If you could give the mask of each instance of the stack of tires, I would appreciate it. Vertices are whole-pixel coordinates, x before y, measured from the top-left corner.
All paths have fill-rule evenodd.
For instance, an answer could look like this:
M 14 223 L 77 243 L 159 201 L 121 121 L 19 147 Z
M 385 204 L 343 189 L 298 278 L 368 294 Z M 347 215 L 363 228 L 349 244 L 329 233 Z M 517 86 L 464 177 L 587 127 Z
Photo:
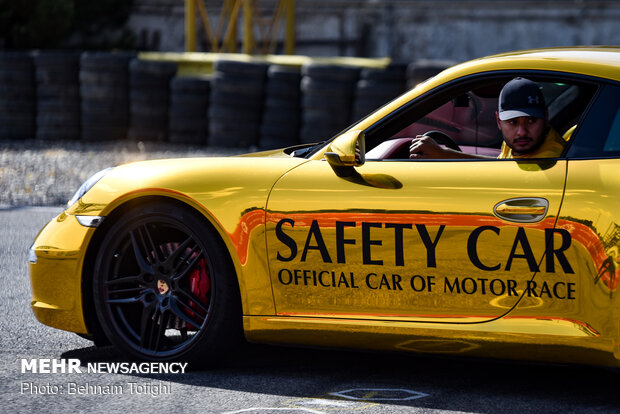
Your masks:
M 81 100 L 81 134 L 82 140 L 90 141 L 123 140 L 127 137 L 129 121 L 129 97 L 128 68 L 129 62 L 135 55 L 127 53 L 85 52 L 80 56 L 80 65 L 79 76 Z
M 0 139 L 24 139 L 35 138 L 35 117 L 36 109 L 35 102 L 36 98 L 33 63 L 33 57 L 27 52 L 5 51 L 0 53 Z
M 265 89 L 264 107 L 260 132 L 259 144 L 261 148 L 270 149 L 293 145 L 299 143 L 300 113 L 300 88 L 301 74 L 299 68 L 277 65 L 271 65 L 267 71 L 267 83 Z
M 206 145 L 208 133 L 208 123 L 207 114 L 211 80 L 206 77 L 174 77 L 170 84 L 169 134 L 167 139 L 171 142 L 187 144 Z
M 208 145 L 216 147 L 248 147 L 257 145 L 262 113 L 267 64 L 256 62 L 244 62 L 228 60 L 216 60 L 214 64 L 214 68 L 208 113 L 209 123 L 209 132 Z
M 158 141 L 162 142 L 168 139 L 168 122 L 170 83 L 177 71 L 177 64 L 173 62 L 141 60 L 136 58 L 131 60 L 129 67 L 130 78 L 129 82 L 130 94 L 130 126 L 128 137 L 134 140 Z
M 353 97 L 360 70 L 358 68 L 324 64 L 313 63 L 302 66 L 301 90 L 302 94 L 302 124 L 300 132 L 300 142 L 307 143 L 326 140 L 347 126 L 350 121 Z
M 39 52 L 34 55 L 37 94 L 36 138 L 43 140 L 77 140 L 81 137 L 80 120 L 80 90 L 79 75 L 80 55 L 76 52 Z
M 362 70 L 360 74 L 360 79 L 357 83 L 351 121 L 357 121 L 406 91 L 406 65 L 398 65 L 394 64 L 382 69 L 367 68 Z
M 407 86 L 409 90 L 415 87 L 415 86 L 449 67 L 453 66 L 456 62 L 448 60 L 440 60 L 420 59 L 409 64 L 407 68 Z

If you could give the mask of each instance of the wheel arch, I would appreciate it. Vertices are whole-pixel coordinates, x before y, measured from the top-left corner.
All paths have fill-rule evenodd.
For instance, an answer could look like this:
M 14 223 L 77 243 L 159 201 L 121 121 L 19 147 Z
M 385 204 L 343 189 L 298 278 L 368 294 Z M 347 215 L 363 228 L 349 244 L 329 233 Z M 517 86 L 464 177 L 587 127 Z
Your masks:
M 104 333 L 97 316 L 94 303 L 93 288 L 93 278 L 98 251 L 107 233 L 120 218 L 129 211 L 135 208 L 157 202 L 165 202 L 189 210 L 201 218 L 217 235 L 222 248 L 228 253 L 224 258 L 233 270 L 237 289 L 240 309 L 240 314 L 243 314 L 244 296 L 241 291 L 242 284 L 239 279 L 240 271 L 238 262 L 231 253 L 230 241 L 226 242 L 225 232 L 217 225 L 217 221 L 204 209 L 193 203 L 189 203 L 170 196 L 162 195 L 145 195 L 127 200 L 115 206 L 105 217 L 94 233 L 88 245 L 82 268 L 82 308 L 84 320 L 90 335 L 86 336 L 98 345 L 104 345 L 109 343 Z

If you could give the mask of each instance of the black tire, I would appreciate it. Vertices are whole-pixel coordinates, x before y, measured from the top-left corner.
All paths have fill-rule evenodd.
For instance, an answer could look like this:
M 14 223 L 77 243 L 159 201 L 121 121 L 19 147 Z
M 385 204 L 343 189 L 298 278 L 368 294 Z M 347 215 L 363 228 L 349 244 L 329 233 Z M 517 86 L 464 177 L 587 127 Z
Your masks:
M 191 131 L 193 132 L 176 131 L 170 130 L 168 137 L 169 142 L 182 144 L 201 145 L 207 145 L 207 131 Z
M 345 99 L 346 98 L 350 98 L 353 94 L 355 88 L 355 84 L 342 83 L 329 80 L 315 79 L 308 77 L 304 77 L 301 82 L 301 91 L 305 94 L 320 94 L 326 96 L 332 96 Z
M 299 82 L 301 78 L 301 68 L 292 66 L 291 66 L 273 64 L 269 66 L 267 71 L 267 75 L 270 80 L 279 80 L 293 82 Z
M 343 98 L 331 96 L 320 94 L 311 94 L 305 93 L 301 99 L 301 107 L 305 109 L 306 108 L 331 109 L 344 111 L 349 109 L 352 105 L 352 101 L 351 97 L 347 97 Z
M 168 107 L 157 103 L 149 107 L 147 104 L 143 103 L 141 104 L 133 104 L 130 108 L 130 119 L 132 120 L 135 118 L 145 118 L 145 121 L 147 124 L 152 120 L 159 124 L 162 120 L 162 118 L 167 118 L 169 110 Z
M 169 121 L 169 133 L 174 132 L 190 133 L 194 132 L 197 133 L 202 132 L 206 137 L 206 133 L 208 125 L 208 121 L 206 117 L 202 118 L 188 117 L 180 117 L 171 117 Z
M 246 62 L 230 60 L 224 60 L 216 60 L 213 65 L 214 71 L 219 72 L 224 72 L 237 74 L 248 77 L 261 78 L 265 77 L 269 65 L 261 62 Z
M 316 79 L 332 80 L 353 83 L 359 79 L 360 69 L 356 67 L 344 66 L 327 64 L 313 63 L 302 66 L 301 73 L 303 76 L 307 76 Z
M 127 127 L 121 126 L 120 127 L 107 125 L 93 124 L 95 125 L 82 125 L 82 140 L 90 142 L 101 141 L 110 141 L 114 140 L 119 141 L 123 140 L 127 138 Z
M 127 89 L 129 78 L 128 72 L 124 71 L 114 72 L 98 72 L 100 71 L 82 69 L 79 73 L 79 78 L 80 82 L 90 85 L 104 85 L 113 88 L 125 90 Z
M 193 94 L 176 92 L 172 92 L 170 96 L 170 106 L 173 107 L 177 106 L 180 107 L 200 107 L 206 111 L 207 105 L 208 107 L 209 95 L 207 94 Z
M 260 111 L 263 105 L 263 99 L 254 99 L 247 97 L 242 97 L 240 98 L 238 94 L 234 94 L 216 91 L 213 87 L 209 99 L 209 106 L 217 106 L 221 105 L 237 107 L 241 107 L 249 109 L 254 109 Z
M 129 69 L 130 77 L 138 79 L 145 77 L 151 80 L 162 79 L 166 79 L 169 81 L 176 74 L 178 67 L 176 63 L 172 62 L 142 60 L 138 58 L 133 58 L 129 64 Z
M 79 131 L 80 121 L 80 117 L 79 113 L 72 112 L 68 111 L 62 112 L 45 111 L 37 112 L 36 121 L 38 128 L 55 127 L 61 128 L 61 127 L 65 126 L 69 128 L 72 127 L 76 127 Z
M 103 101 L 107 101 L 114 100 L 120 101 L 121 100 L 128 101 L 128 93 L 127 89 L 122 89 L 110 88 L 106 86 L 102 85 L 96 85 L 82 84 L 80 92 L 82 98 L 89 100 L 90 99 L 95 99 Z
M 208 129 L 209 129 L 208 138 L 208 146 L 226 148 L 246 148 L 257 144 L 258 138 L 258 131 L 260 126 L 257 124 L 237 124 L 225 123 L 210 119 Z
M 411 88 L 431 77 L 432 77 L 451 66 L 452 66 L 457 62 L 446 60 L 430 60 L 422 59 L 410 63 L 407 68 L 407 87 Z
M 199 95 L 208 95 L 211 85 L 211 77 L 201 76 L 203 77 L 183 77 L 175 76 L 170 82 L 170 90 L 174 93 L 178 94 Z
M 253 109 L 246 109 L 246 108 L 221 105 L 217 106 L 212 105 L 208 109 L 207 113 L 209 119 L 219 120 L 231 123 L 235 125 L 240 122 L 258 123 L 261 118 L 261 112 Z
M 361 70 L 360 75 L 360 79 L 370 80 L 385 81 L 392 81 L 396 82 L 405 83 L 407 66 L 406 64 L 391 64 L 386 67 L 381 69 L 373 68 L 366 68 Z
M 84 71 L 102 72 L 123 73 L 127 73 L 129 62 L 136 57 L 136 54 L 131 52 L 120 52 L 116 53 L 104 52 L 83 52 L 80 57 L 80 69 Z
M 311 143 L 324 141 L 329 139 L 342 130 L 338 128 L 327 128 L 320 126 L 308 125 L 304 125 L 300 130 L 300 134 L 299 138 L 301 143 Z
M 244 99 L 247 97 L 251 97 L 255 99 L 260 99 L 264 93 L 264 83 L 261 79 L 249 78 L 245 78 L 238 76 L 229 75 L 224 73 L 216 72 L 213 77 L 212 86 L 213 91 L 216 92 L 234 94 L 240 97 L 240 99 Z
M 0 85 L 0 99 L 4 100 L 8 98 L 14 99 L 12 98 L 34 99 L 35 95 L 36 88 L 34 83 L 5 83 Z
M 276 79 L 272 79 L 274 80 L 269 80 L 265 87 L 265 93 L 266 99 L 273 98 L 278 98 L 292 100 L 298 100 L 301 95 L 300 82 L 292 83 L 285 82 L 281 82 Z
M 272 149 L 285 147 L 295 145 L 299 143 L 299 126 L 296 124 L 283 123 L 281 124 L 263 124 L 260 128 L 260 132 L 259 147 L 262 149 Z
M 270 110 L 279 111 L 283 109 L 289 109 L 294 111 L 299 112 L 301 107 L 300 100 L 294 100 L 276 97 L 267 97 L 264 102 L 264 110 Z
M 305 109 L 302 115 L 303 124 L 322 125 L 328 127 L 344 128 L 349 122 L 349 118 L 350 114 L 349 111 L 330 111 L 319 109 Z
M 356 97 L 374 97 L 383 98 L 385 97 L 392 98 L 396 97 L 405 92 L 405 83 L 387 81 L 359 80 L 355 91 Z
M 36 139 L 43 140 L 75 140 L 80 138 L 80 103 L 79 66 L 80 56 L 78 52 L 41 51 L 34 54 L 34 63 L 37 85 Z
M 142 130 L 146 138 L 152 133 L 157 140 L 164 140 L 167 132 L 168 124 L 168 113 L 164 112 L 162 116 L 155 116 L 135 114 L 131 114 L 130 118 L 131 128 L 129 129 Z
M 220 239 L 205 219 L 190 209 L 171 202 L 156 202 L 131 209 L 110 227 L 100 247 L 96 259 L 93 284 L 94 304 L 100 324 L 111 343 L 126 354 L 142 360 L 157 361 L 185 361 L 200 364 L 217 362 L 241 340 L 241 306 L 234 270 Z
M 61 127 L 38 127 L 36 131 L 36 139 L 41 140 L 55 141 L 58 140 L 75 140 L 79 139 L 80 135 L 80 126 L 70 127 L 63 126 Z
M 155 89 L 159 90 L 163 89 L 168 90 L 170 83 L 170 78 L 164 78 L 160 76 L 150 74 L 134 73 L 130 74 L 129 82 L 130 88 L 134 90 L 146 90 Z
M 18 98 L 14 100 L 4 100 L 0 99 L 0 113 L 19 113 L 26 112 L 30 113 L 34 111 L 35 105 L 32 100 L 19 100 Z
M 375 105 L 367 105 L 369 106 L 361 105 L 356 105 L 353 110 L 351 114 L 351 123 L 353 123 L 364 118 L 379 108 L 384 104 L 382 103 L 378 103 Z
M 285 121 L 293 123 L 298 123 L 300 119 L 300 113 L 299 108 L 285 108 L 283 107 L 281 111 L 277 111 L 274 109 L 264 111 L 261 120 L 261 124 L 278 123 Z
M 12 84 L 16 83 L 23 84 L 28 84 L 34 82 L 32 71 L 25 70 L 25 71 L 14 70 L 10 70 L 4 67 L 0 67 L 0 83 L 5 84 Z
M 141 119 L 136 121 L 132 119 L 131 123 L 135 122 L 137 124 L 130 127 L 127 132 L 127 138 L 134 141 L 138 141 L 145 140 L 152 141 L 163 142 L 167 140 L 168 133 L 167 126 L 167 121 L 166 123 L 166 127 L 159 125 L 152 126 L 144 124 L 147 122 Z

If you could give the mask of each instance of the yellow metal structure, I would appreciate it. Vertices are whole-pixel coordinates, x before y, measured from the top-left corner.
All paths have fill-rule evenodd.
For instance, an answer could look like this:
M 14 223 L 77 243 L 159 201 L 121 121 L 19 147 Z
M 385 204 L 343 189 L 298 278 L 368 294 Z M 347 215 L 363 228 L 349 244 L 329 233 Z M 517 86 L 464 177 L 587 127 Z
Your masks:
M 196 52 L 196 21 L 195 6 L 196 0 L 185 0 L 185 50 L 189 52 Z
M 200 214 L 222 240 L 235 272 L 241 299 L 245 338 L 256 342 L 398 350 L 610 365 L 620 366 L 620 260 L 619 157 L 594 160 L 563 158 L 551 161 L 486 160 L 448 161 L 373 160 L 355 157 L 356 147 L 364 152 L 365 141 L 376 125 L 436 91 L 467 78 L 509 73 L 553 72 L 587 77 L 589 83 L 620 84 L 620 48 L 535 50 L 494 56 L 458 65 L 414 88 L 303 158 L 282 150 L 224 158 L 147 161 L 116 167 L 41 231 L 32 248 L 37 260 L 30 265 L 34 312 L 41 323 L 84 334 L 93 333 L 93 315 L 85 314 L 93 293 L 82 288 L 93 274 L 93 262 L 104 227 L 84 227 L 77 219 L 84 216 L 114 221 L 127 211 L 162 199 L 171 200 Z M 516 213 L 540 217 L 532 222 L 513 222 L 500 216 Z M 542 207 L 513 201 L 530 198 L 548 202 Z M 577 129 L 574 141 L 588 133 Z
M 284 53 L 290 55 L 294 54 L 295 42 L 295 0 L 280 0 L 276 9 L 271 19 L 264 19 L 261 15 L 257 0 L 225 0 L 223 3 L 216 30 L 212 28 L 208 13 L 203 0 L 185 0 L 185 48 L 187 52 L 197 52 L 196 10 L 198 10 L 204 32 L 206 43 L 209 47 L 211 52 L 218 52 L 237 53 L 237 28 L 239 18 L 243 17 L 243 29 L 242 52 L 246 54 L 265 54 L 274 53 L 277 40 L 280 35 L 280 25 L 283 18 L 285 20 L 284 31 Z M 260 42 L 256 41 L 255 31 L 260 33 Z

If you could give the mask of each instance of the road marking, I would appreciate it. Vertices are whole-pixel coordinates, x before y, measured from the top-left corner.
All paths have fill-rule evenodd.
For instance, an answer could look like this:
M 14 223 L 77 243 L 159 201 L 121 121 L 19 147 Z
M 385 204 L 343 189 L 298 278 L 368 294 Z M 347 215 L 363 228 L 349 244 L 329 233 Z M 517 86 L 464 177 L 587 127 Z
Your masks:
M 428 394 L 412 390 L 405 389 L 365 388 L 358 388 L 329 393 L 332 395 L 351 400 L 364 401 L 403 401 L 421 398 L 428 396 Z M 359 393 L 359 396 L 354 395 Z
M 333 400 L 327 399 L 314 398 L 310 399 L 303 399 L 294 403 L 299 405 L 314 406 L 323 406 L 340 407 L 349 408 L 353 406 L 358 405 L 354 402 L 345 401 L 339 400 Z
M 233 411 L 221 413 L 224 414 L 229 414 L 248 413 L 252 412 L 273 411 L 278 411 L 299 412 L 303 412 L 317 414 L 327 414 L 325 412 L 304 408 L 299 408 L 277 407 L 254 407 Z
M 295 407 L 306 407 L 330 411 L 346 409 L 349 410 L 360 410 L 377 405 L 377 403 L 362 401 L 349 401 L 340 399 L 326 398 L 303 398 L 291 400 L 284 403 L 284 405 Z

